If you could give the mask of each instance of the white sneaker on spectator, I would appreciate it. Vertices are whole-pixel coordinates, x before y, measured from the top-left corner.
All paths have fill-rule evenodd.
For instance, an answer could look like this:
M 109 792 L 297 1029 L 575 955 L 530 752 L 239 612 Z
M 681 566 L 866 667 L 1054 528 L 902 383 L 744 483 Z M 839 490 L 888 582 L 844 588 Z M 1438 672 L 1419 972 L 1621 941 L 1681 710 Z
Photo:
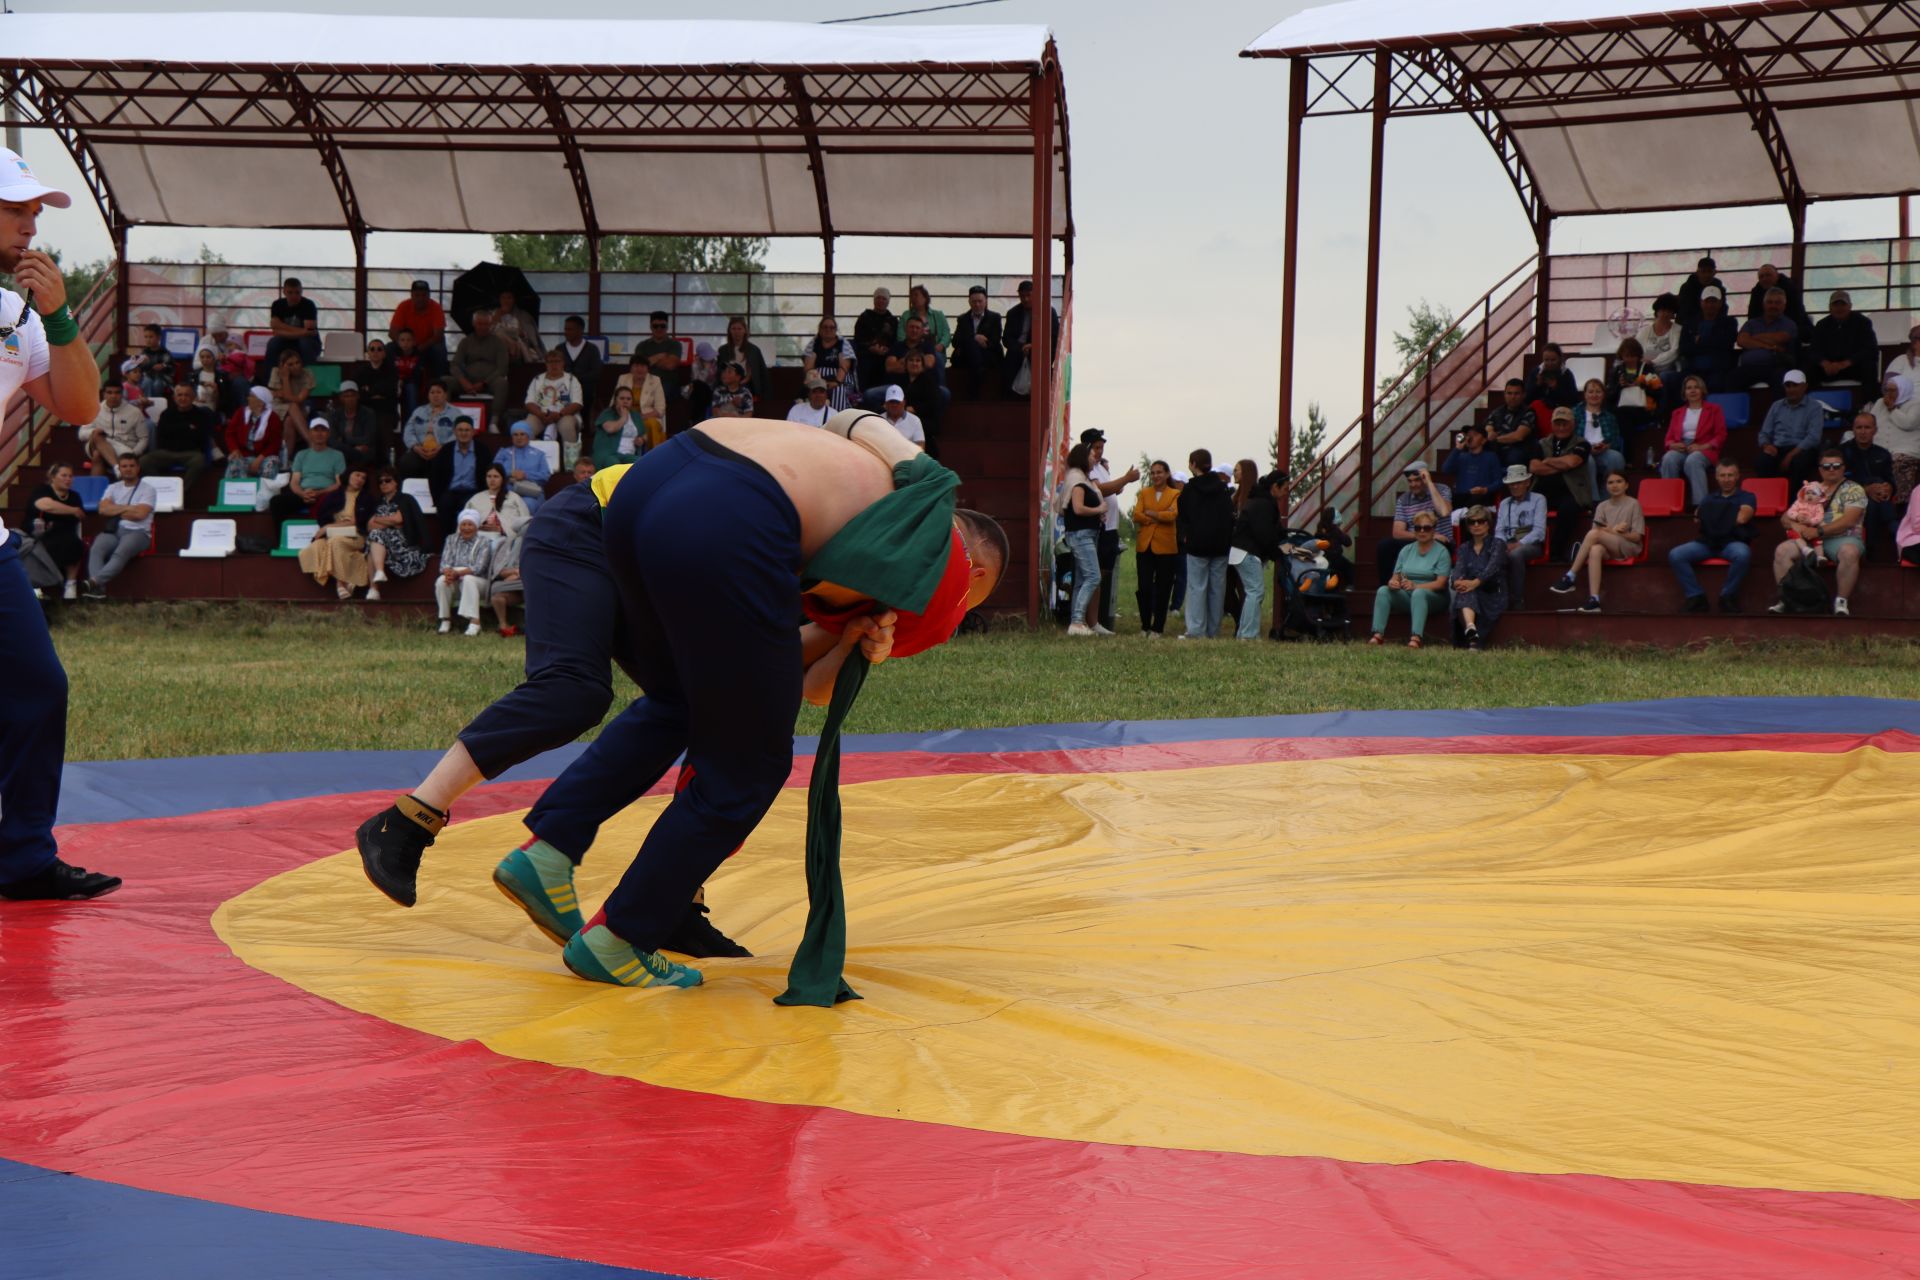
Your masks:
M 481 634 L 482 629 L 479 621 L 470 621 L 464 632 L 465 636 L 470 637 L 475 637 Z
M 374 572 L 371 579 L 372 584 L 384 583 L 388 581 L 388 576 L 383 568 Z
M 1768 607 L 1768 612 L 1777 615 L 1784 615 L 1788 611 L 1784 601 L 1780 601 L 1773 604 Z
M 1846 597 L 1836 597 L 1833 608 L 1834 615 L 1838 617 L 1849 617 L 1851 612 Z
M 1083 623 L 1076 622 L 1069 625 L 1066 631 L 1067 636 L 1091 636 L 1097 634 L 1094 630 Z
M 69 578 L 64 584 L 63 593 L 63 600 L 72 601 L 78 599 L 78 582 Z
M 369 602 L 378 602 L 381 598 L 378 586 L 370 586 L 367 591 L 364 599 Z
M 1101 624 L 1097 623 L 1093 625 L 1094 633 L 1101 636 L 1111 636 L 1117 634 L 1112 630 L 1107 628 Z
M 450 633 L 451 629 L 451 619 L 442 617 L 439 621 L 438 628 L 438 634 L 445 635 Z

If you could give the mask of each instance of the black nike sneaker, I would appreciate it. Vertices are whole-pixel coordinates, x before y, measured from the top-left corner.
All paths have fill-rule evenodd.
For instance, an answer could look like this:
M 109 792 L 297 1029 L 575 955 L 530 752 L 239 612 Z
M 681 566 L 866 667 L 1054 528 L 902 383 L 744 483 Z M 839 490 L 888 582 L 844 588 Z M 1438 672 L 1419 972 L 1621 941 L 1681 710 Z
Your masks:
M 21 901 L 73 901 L 97 898 L 119 888 L 123 883 L 120 878 L 89 871 L 57 859 L 50 866 L 34 876 L 0 885 L 0 898 Z
M 671 951 L 694 958 L 735 957 L 750 957 L 752 953 L 729 938 L 709 921 L 707 905 L 700 902 L 689 903 L 688 909 L 668 937 L 660 943 L 659 950 Z
M 393 805 L 365 821 L 356 831 L 356 841 L 366 876 L 375 887 L 397 904 L 410 908 L 417 902 L 416 879 L 423 854 L 446 824 L 448 815 L 406 794 Z

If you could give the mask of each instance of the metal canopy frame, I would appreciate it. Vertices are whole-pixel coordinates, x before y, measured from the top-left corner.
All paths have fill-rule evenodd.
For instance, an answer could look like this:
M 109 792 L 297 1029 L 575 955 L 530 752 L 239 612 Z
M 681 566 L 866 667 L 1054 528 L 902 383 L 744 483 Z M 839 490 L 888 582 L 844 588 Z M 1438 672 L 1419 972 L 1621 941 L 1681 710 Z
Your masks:
M 1674 120 L 1702 114 L 1746 114 L 1765 155 L 1792 226 L 1792 271 L 1797 279 L 1804 269 L 1806 209 L 1817 198 L 1804 185 L 1782 127 L 1781 112 L 1904 101 L 1920 97 L 1920 63 L 1920 0 L 1833 3 L 1829 0 L 1775 0 L 1555 23 L 1550 17 L 1526 28 L 1244 49 L 1243 58 L 1286 58 L 1290 67 L 1278 428 L 1281 466 L 1289 461 L 1294 383 L 1293 350 L 1301 133 L 1308 118 L 1365 115 L 1374 123 L 1369 203 L 1369 260 L 1362 396 L 1362 454 L 1369 452 L 1375 408 L 1375 359 L 1384 128 L 1390 118 L 1464 114 L 1481 130 L 1507 173 L 1536 237 L 1535 339 L 1543 343 L 1550 298 L 1546 267 L 1555 213 L 1528 163 L 1528 136 L 1572 127 Z M 1582 216 L 1618 212 L 1669 212 L 1775 201 L 1703 199 L 1654 207 L 1580 209 Z M 1902 191 L 1848 192 L 1826 198 L 1853 199 L 1912 194 Z

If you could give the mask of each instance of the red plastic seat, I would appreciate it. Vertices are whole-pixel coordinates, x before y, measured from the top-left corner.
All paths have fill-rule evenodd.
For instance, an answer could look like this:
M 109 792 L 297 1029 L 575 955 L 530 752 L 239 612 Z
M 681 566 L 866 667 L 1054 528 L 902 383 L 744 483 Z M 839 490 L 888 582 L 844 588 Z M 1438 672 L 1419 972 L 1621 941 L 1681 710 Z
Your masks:
M 1637 496 L 1645 517 L 1652 518 L 1678 515 L 1684 510 L 1686 495 L 1686 482 L 1681 479 L 1656 478 L 1642 478 Z
M 1779 516 L 1790 504 L 1789 481 L 1786 477 L 1745 479 L 1744 485 L 1756 498 L 1755 518 L 1769 518 Z
M 1642 544 L 1635 556 L 1627 558 L 1609 558 L 1603 562 L 1608 567 L 1629 567 L 1647 563 L 1649 559 L 1651 537 L 1647 536 L 1642 539 Z

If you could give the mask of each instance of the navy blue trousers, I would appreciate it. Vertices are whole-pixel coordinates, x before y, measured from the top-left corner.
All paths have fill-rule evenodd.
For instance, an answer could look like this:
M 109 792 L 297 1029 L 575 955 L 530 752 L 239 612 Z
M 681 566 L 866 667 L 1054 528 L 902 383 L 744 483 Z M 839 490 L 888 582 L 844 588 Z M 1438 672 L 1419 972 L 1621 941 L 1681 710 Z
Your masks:
M 55 860 L 57 848 L 52 832 L 57 809 L 64 759 L 68 682 L 49 635 L 41 605 L 35 598 L 18 553 L 20 535 L 0 532 L 0 885 L 40 874 Z
M 800 521 L 789 499 L 768 472 L 690 430 L 647 453 L 618 487 L 603 516 L 606 559 L 619 593 L 624 621 L 623 655 L 644 695 L 625 709 L 550 787 L 527 817 L 528 829 L 558 848 L 653 786 L 685 752 L 692 780 L 662 811 L 605 907 L 607 927 L 637 949 L 657 949 L 711 873 L 753 831 L 789 777 L 802 682 L 798 611 L 800 559 Z

